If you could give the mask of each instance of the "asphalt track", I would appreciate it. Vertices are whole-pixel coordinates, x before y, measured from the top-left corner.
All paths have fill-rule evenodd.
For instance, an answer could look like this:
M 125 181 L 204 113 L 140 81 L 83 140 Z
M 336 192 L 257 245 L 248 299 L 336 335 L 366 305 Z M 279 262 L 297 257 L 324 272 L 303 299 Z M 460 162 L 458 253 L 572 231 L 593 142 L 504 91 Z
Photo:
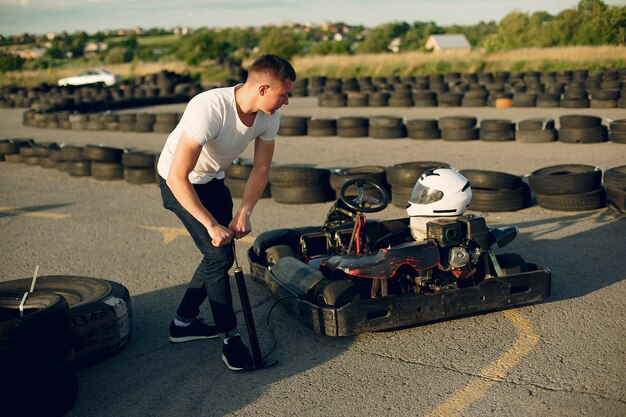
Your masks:
M 281 307 L 275 307 L 270 320 L 279 342 L 274 355 L 280 365 L 263 371 L 242 374 L 229 371 L 220 361 L 221 347 L 216 339 L 172 345 L 167 338 L 167 328 L 186 284 L 199 260 L 195 247 L 173 214 L 162 209 L 157 185 L 132 185 L 122 181 L 99 181 L 89 178 L 74 178 L 56 170 L 0 162 L 0 281 L 31 276 L 37 264 L 41 275 L 62 274 L 107 278 L 124 284 L 131 291 L 134 316 L 133 340 L 123 351 L 104 362 L 79 371 L 80 395 L 69 416 L 488 416 L 621 416 L 626 415 L 626 274 L 624 270 L 626 221 L 609 210 L 586 212 L 555 212 L 535 206 L 513 213 L 484 213 L 489 225 L 517 225 L 521 234 L 505 251 L 518 253 L 529 261 L 549 267 L 553 273 L 552 295 L 546 302 L 526 307 L 388 332 L 371 333 L 347 338 L 324 337 L 302 326 Z M 626 145 L 611 143 L 592 144 L 428 141 L 303 136 L 277 138 L 276 164 L 298 163 L 326 167 L 392 164 L 416 160 L 445 161 L 458 168 L 497 170 L 522 175 L 545 166 L 566 163 L 592 164 L 604 169 L 626 164 Z M 282 114 L 328 117 L 348 115 L 398 115 L 409 118 L 459 115 L 520 120 L 531 117 L 554 117 L 564 114 L 594 114 L 610 120 L 626 118 L 626 109 L 363 108 L 318 108 L 313 98 L 294 99 Z M 0 114 L 1 137 L 23 137 L 74 144 L 101 144 L 159 151 L 166 138 L 163 134 L 50 130 L 21 126 L 21 109 L 1 109 Z M 274 228 L 321 224 L 331 203 L 286 206 L 264 198 L 253 213 L 253 236 Z M 270 339 L 262 324 L 274 300 L 265 288 L 249 280 L 248 286 L 263 350 L 269 349 Z M 238 243 L 240 262 L 248 273 L 245 251 L 253 240 L 247 237 Z M 403 210 L 392 206 L 372 217 L 393 218 L 404 216 Z M 182 111 L 184 104 L 132 111 Z M 244 335 L 243 315 L 238 315 Z M 252 157 L 251 147 L 243 156 Z

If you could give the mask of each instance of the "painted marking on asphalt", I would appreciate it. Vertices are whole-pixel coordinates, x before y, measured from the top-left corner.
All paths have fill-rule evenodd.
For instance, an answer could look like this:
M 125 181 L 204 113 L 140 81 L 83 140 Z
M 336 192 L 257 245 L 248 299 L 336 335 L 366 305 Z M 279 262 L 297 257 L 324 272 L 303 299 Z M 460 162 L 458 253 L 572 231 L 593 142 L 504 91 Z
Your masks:
M 140 225 L 139 227 L 146 230 L 157 231 L 163 235 L 163 241 L 166 246 L 180 236 L 190 237 L 189 233 L 185 228 L 167 227 L 150 226 Z M 246 236 L 237 240 L 239 241 L 249 243 L 253 243 L 254 239 L 252 236 Z
M 56 213 L 52 213 L 40 211 L 33 211 L 22 209 L 18 207 L 0 207 L 0 213 L 5 213 L 13 215 L 18 215 L 30 217 L 36 217 L 52 219 L 63 219 L 71 216 L 68 214 Z
M 520 311 L 508 310 L 503 313 L 512 323 L 517 332 L 517 338 L 512 347 L 502 354 L 493 362 L 479 373 L 479 377 L 475 378 L 464 387 L 455 393 L 446 401 L 428 415 L 429 417 L 440 416 L 452 417 L 453 416 L 461 416 L 466 408 L 485 395 L 486 391 L 497 382 L 503 381 L 507 373 L 532 351 L 538 342 L 539 338 L 534 331 L 531 323 Z

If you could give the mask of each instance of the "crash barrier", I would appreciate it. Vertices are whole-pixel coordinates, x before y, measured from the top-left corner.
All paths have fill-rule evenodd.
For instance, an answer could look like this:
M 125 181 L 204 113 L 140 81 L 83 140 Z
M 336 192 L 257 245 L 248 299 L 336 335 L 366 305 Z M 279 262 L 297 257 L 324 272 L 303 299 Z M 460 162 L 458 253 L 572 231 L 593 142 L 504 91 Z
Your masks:
M 306 135 L 318 137 L 337 136 L 344 138 L 369 137 L 379 139 L 390 139 L 405 138 L 425 140 L 441 139 L 451 141 L 472 140 L 493 141 L 542 142 L 560 141 L 571 143 L 589 143 L 604 142 L 610 140 L 617 143 L 626 143 L 626 119 L 610 120 L 595 116 L 573 114 L 561 116 L 559 129 L 557 129 L 553 118 L 535 118 L 518 121 L 503 119 L 478 119 L 472 116 L 448 116 L 437 119 L 405 119 L 394 116 L 348 116 L 336 118 L 312 118 L 308 116 L 282 116 L 280 128 L 278 132 L 279 136 L 301 136 Z M 176 127 L 182 114 L 177 112 L 147 113 L 110 113 L 72 114 L 68 112 L 52 113 L 38 113 L 29 110 L 23 114 L 23 124 L 27 126 L 97 131 L 99 130 L 170 133 Z M 608 124 L 603 125 L 603 119 Z
M 59 112 L 63 111 L 75 113 L 88 113 L 119 109 L 162 104 L 186 102 L 204 89 L 187 74 L 179 74 L 165 70 L 158 73 L 139 76 L 133 84 L 125 83 L 110 87 L 98 85 L 70 86 L 57 86 L 44 84 L 31 88 L 10 86 L 0 89 L 0 108 L 26 107 L 42 113 Z
M 76 177 L 92 177 L 98 180 L 124 180 L 129 183 L 136 184 L 157 183 L 156 164 L 158 160 L 158 155 L 154 153 L 135 150 L 91 145 L 84 146 L 60 145 L 54 142 L 36 142 L 29 138 L 7 139 L 0 141 L 0 159 L 10 163 L 23 163 L 48 169 L 55 168 Z
M 73 276 L 38 276 L 35 272 L 36 277 L 0 282 L 0 343 L 1 349 L 0 364 L 5 375 L 9 375 L 3 386 L 3 407 L 15 414 L 30 415 L 63 416 L 75 405 L 78 393 L 77 369 L 104 360 L 120 350 L 130 341 L 132 330 L 132 312 L 128 290 L 120 284 L 111 281 L 94 278 Z
M 512 211 L 528 207 L 533 203 L 531 192 L 536 196 L 537 204 L 546 208 L 557 210 L 589 210 L 605 207 L 608 199 L 609 206 L 618 210 L 626 210 L 626 166 L 613 167 L 605 172 L 604 182 L 601 186 L 602 170 L 584 165 L 561 165 L 536 171 L 525 177 L 501 172 L 477 170 L 460 170 L 472 183 L 473 197 L 470 209 L 487 212 Z M 423 172 L 428 168 L 449 167 L 448 163 L 435 161 L 414 161 L 387 166 L 361 166 L 329 169 L 288 165 L 276 165 L 271 168 L 268 184 L 261 197 L 288 204 L 304 204 L 330 201 L 336 198 L 341 185 L 350 179 L 365 178 L 379 183 L 390 192 L 392 205 L 405 208 L 413 187 Z M 99 180 L 124 180 L 133 184 L 159 183 L 156 168 L 158 154 L 133 150 L 90 145 L 82 147 L 45 142 L 37 143 L 31 139 L 0 139 L 0 161 L 38 165 L 44 168 L 56 168 L 73 176 L 90 176 Z M 225 182 L 234 198 L 242 198 L 246 182 L 252 170 L 252 162 L 239 159 L 225 170 Z M 595 181 L 590 186 L 579 178 L 593 176 Z M 552 185 L 546 189 L 545 182 Z
M 295 81 L 292 96 L 317 96 L 320 107 L 436 107 L 481 107 L 485 106 L 508 107 L 621 108 L 626 108 L 626 95 L 623 89 L 623 82 L 626 77 L 626 69 L 614 69 L 595 72 L 583 70 L 566 71 L 473 73 L 452 73 L 417 76 L 368 77 L 339 79 L 320 76 Z

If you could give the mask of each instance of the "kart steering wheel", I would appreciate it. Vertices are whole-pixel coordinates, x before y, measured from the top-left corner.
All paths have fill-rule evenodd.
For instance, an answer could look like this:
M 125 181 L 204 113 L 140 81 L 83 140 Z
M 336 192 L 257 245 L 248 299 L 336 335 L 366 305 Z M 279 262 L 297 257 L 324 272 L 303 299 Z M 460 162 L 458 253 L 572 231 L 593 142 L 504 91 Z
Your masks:
M 349 208 L 357 212 L 372 213 L 384 210 L 388 205 L 390 200 L 387 192 L 384 187 L 372 180 L 361 178 L 354 178 L 344 183 L 339 191 L 339 196 L 342 202 Z M 372 187 L 382 196 L 380 197 L 371 195 L 372 189 L 368 193 L 365 188 L 366 184 Z M 349 197 L 347 193 L 351 186 L 356 187 L 356 196 L 351 195 Z

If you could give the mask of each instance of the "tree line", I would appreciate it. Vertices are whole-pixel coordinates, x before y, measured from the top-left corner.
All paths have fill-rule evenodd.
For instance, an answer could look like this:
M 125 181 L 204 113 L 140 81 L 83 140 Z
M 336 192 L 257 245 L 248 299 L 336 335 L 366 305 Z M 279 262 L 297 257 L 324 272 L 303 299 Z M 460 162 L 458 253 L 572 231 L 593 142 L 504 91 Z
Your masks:
M 206 60 L 213 60 L 219 63 L 226 63 L 265 53 L 275 53 L 289 59 L 296 55 L 358 54 L 367 53 L 422 51 L 429 36 L 439 34 L 464 34 L 472 46 L 491 52 L 533 47 L 549 47 L 579 45 L 626 45 L 626 6 L 607 5 L 601 0 L 581 0 L 576 7 L 564 10 L 555 15 L 544 12 L 527 13 L 516 11 L 509 13 L 498 23 L 492 21 L 469 25 L 440 26 L 433 22 L 392 22 L 369 28 L 362 26 L 351 26 L 340 22 L 318 26 L 295 25 L 274 27 L 213 29 L 203 28 L 181 37 L 175 43 L 142 45 L 142 36 L 134 35 L 109 39 L 108 49 L 98 52 L 97 59 L 103 63 L 118 63 L 136 60 L 151 61 L 162 59 L 180 59 L 191 65 L 197 65 Z M 54 39 L 41 61 L 28 64 L 32 67 L 48 67 L 70 56 L 74 59 L 83 57 L 85 44 L 90 41 L 105 41 L 105 36 L 100 32 L 91 36 L 82 31 L 74 34 L 64 33 Z M 0 71 L 21 69 L 25 62 L 21 58 L 2 53 L 0 57 Z M 161 29 L 152 29 L 143 35 L 155 36 L 172 34 Z

